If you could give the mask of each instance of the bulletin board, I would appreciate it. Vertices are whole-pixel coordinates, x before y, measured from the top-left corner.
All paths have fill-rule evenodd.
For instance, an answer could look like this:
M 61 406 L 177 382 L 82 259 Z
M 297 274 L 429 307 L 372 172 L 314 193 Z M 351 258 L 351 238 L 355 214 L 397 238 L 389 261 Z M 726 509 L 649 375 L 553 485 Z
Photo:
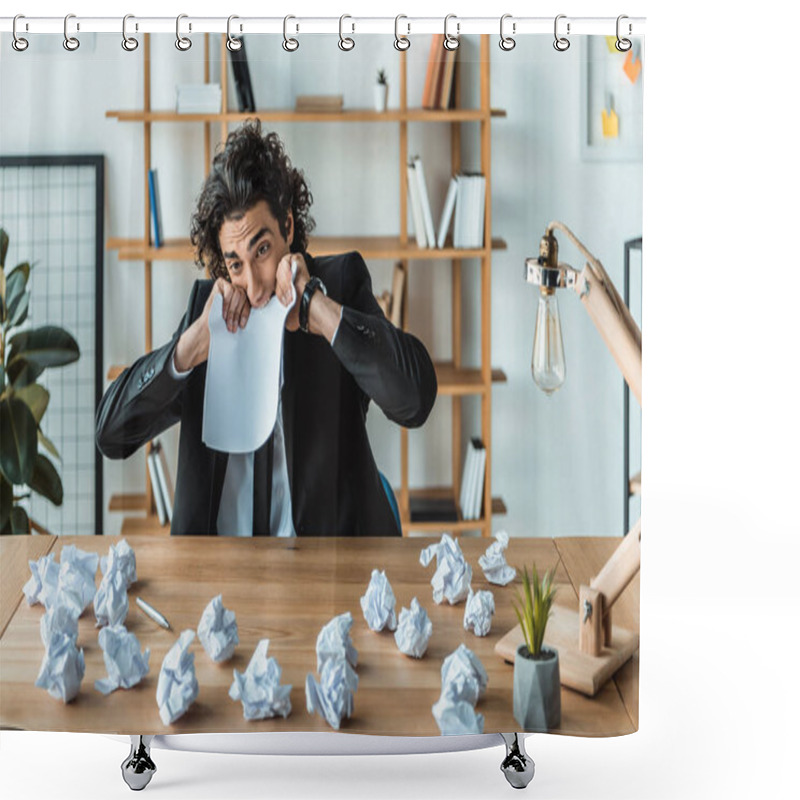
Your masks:
M 32 328 L 50 324 L 64 328 L 75 338 L 81 351 L 78 361 L 64 367 L 46 369 L 37 381 L 50 392 L 50 401 L 40 428 L 60 453 L 60 460 L 53 460 L 64 488 L 63 504 L 59 507 L 34 492 L 24 503 L 30 517 L 49 533 L 61 535 L 102 534 L 102 460 L 95 443 L 94 418 L 102 391 L 103 257 L 104 160 L 102 156 L 82 155 L 78 156 L 0 156 L 0 225 L 7 231 L 10 242 L 6 265 L 27 261 L 32 264 L 28 286 L 30 293 L 28 323 Z
M 583 45 L 581 108 L 581 153 L 584 160 L 636 161 L 642 158 L 644 64 L 643 59 L 643 38 L 631 37 L 632 47 L 626 53 L 616 50 L 614 36 L 587 36 Z

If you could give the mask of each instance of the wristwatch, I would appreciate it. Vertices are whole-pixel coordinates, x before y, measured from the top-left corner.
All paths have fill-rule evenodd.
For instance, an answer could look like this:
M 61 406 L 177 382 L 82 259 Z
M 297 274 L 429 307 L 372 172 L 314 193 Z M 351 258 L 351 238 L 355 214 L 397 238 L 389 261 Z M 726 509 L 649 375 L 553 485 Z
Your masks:
M 309 308 L 312 297 L 317 290 L 321 290 L 324 295 L 327 296 L 327 290 L 321 279 L 314 275 L 306 284 L 300 303 L 299 314 L 299 325 L 301 330 L 305 333 L 309 332 L 308 326 Z

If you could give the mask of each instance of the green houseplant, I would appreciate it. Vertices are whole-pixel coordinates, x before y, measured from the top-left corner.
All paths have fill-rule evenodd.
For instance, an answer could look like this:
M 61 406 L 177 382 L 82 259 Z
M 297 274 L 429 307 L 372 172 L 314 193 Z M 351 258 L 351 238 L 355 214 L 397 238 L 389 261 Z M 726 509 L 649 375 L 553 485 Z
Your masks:
M 526 568 L 522 569 L 523 591 L 517 590 L 517 602 L 514 607 L 523 633 L 524 643 L 518 647 L 515 655 L 514 678 L 514 716 L 525 731 L 545 731 L 560 725 L 561 709 L 560 679 L 558 652 L 543 645 L 546 627 L 551 614 L 556 588 L 553 583 L 554 569 L 548 570 L 541 581 L 535 563 L 530 577 Z
M 30 532 L 31 522 L 26 511 L 19 503 L 35 491 L 58 506 L 63 502 L 63 489 L 60 477 L 52 461 L 39 450 L 39 444 L 56 459 L 60 458 L 58 451 L 42 431 L 41 423 L 50 399 L 50 393 L 36 381 L 46 368 L 66 365 L 77 360 L 80 355 L 78 344 L 68 332 L 56 326 L 21 329 L 27 319 L 30 294 L 27 289 L 31 266 L 28 262 L 20 263 L 6 275 L 5 261 L 10 239 L 5 230 L 0 229 L 0 534 L 21 534 Z M 19 495 L 15 495 L 15 487 L 22 490 Z

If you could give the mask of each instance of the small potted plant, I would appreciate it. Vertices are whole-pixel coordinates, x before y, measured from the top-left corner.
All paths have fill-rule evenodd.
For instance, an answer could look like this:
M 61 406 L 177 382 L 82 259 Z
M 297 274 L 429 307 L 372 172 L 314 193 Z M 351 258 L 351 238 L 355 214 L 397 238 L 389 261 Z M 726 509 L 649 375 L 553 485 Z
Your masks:
M 378 69 L 377 82 L 374 88 L 374 98 L 375 110 L 378 112 L 385 112 L 387 107 L 388 93 L 388 79 L 385 69 Z
M 530 577 L 526 568 L 522 570 L 524 592 L 516 591 L 519 604 L 514 606 L 526 642 L 517 649 L 515 657 L 513 705 L 515 718 L 525 732 L 544 732 L 560 725 L 561 709 L 560 678 L 558 652 L 543 645 L 546 627 L 550 616 L 556 588 L 553 584 L 554 570 L 548 570 L 540 581 L 535 563 Z

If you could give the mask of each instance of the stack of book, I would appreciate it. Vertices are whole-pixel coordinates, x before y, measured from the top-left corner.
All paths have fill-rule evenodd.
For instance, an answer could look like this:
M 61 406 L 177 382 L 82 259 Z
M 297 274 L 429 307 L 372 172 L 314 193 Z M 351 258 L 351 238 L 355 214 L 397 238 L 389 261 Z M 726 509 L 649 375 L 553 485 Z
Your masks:
M 422 101 L 422 107 L 426 109 L 448 109 L 455 106 L 455 82 L 454 78 L 457 50 L 448 50 L 443 47 L 444 35 L 440 34 L 432 37 Z
M 468 448 L 462 478 L 460 498 L 461 515 L 463 520 L 476 520 L 483 517 L 483 498 L 485 482 L 486 458 L 486 450 L 480 438 L 471 438 Z
M 151 452 L 147 455 L 147 463 L 149 476 L 160 524 L 165 525 L 170 522 L 173 514 L 174 492 L 163 450 L 160 443 L 157 439 L 152 442 Z
M 221 113 L 221 88 L 219 84 L 212 84 L 177 84 L 177 113 L 189 114 Z
M 343 107 L 343 95 L 301 95 L 296 98 L 295 106 L 295 110 L 299 112 L 318 112 L 337 113 L 342 111 Z
M 452 177 L 445 200 L 437 233 L 434 228 L 430 202 L 421 159 L 415 155 L 407 165 L 408 185 L 413 228 L 417 243 L 420 248 L 444 248 L 451 225 L 454 220 L 453 244 L 454 248 L 481 248 L 484 241 L 485 197 L 486 183 L 484 175 L 462 173 Z

